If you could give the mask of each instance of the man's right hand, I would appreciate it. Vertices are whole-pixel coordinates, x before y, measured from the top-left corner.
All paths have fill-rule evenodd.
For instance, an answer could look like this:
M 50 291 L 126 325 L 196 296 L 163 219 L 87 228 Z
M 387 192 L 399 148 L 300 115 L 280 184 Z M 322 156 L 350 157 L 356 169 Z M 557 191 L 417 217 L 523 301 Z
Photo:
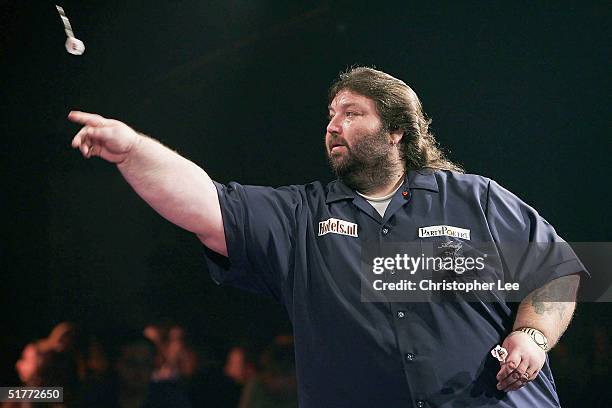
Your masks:
M 217 190 L 213 182 L 203 169 L 150 137 L 139 134 L 124 123 L 95 114 L 73 111 L 67 116 L 70 121 L 84 125 L 72 141 L 72 146 L 79 149 L 84 157 L 98 156 L 117 165 L 118 170 L 137 193 L 141 197 L 162 216 L 178 226 L 196 234 L 203 244 L 212 250 L 227 257 L 227 249 L 219 200 Z
M 128 156 L 130 152 L 138 143 L 142 136 L 141 136 L 131 128 L 122 122 L 112 119 L 108 119 L 96 114 L 77 111 L 71 111 L 68 116 L 69 121 L 85 125 L 72 140 L 72 147 L 79 149 L 85 158 L 89 158 L 93 156 L 98 156 L 110 162 L 118 164 L 123 163 Z

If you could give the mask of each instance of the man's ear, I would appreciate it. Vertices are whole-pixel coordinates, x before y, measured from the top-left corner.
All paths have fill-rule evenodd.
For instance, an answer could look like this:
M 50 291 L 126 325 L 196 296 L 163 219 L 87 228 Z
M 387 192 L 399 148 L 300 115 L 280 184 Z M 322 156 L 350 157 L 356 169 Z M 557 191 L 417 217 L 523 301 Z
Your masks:
M 389 132 L 390 137 L 391 141 L 391 144 L 395 145 L 399 144 L 403 137 L 404 133 L 405 132 L 401 129 L 397 129 Z

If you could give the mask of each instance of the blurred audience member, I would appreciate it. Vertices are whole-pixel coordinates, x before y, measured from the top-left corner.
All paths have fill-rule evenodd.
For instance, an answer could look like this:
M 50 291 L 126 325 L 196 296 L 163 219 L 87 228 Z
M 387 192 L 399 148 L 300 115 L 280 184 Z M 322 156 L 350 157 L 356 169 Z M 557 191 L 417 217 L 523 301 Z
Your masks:
M 256 367 L 256 360 L 250 347 L 245 343 L 233 347 L 229 350 L 223 370 L 225 375 L 231 379 L 236 383 L 243 386 L 253 378 L 254 378 L 257 372 Z
M 194 406 L 201 407 L 237 408 L 240 397 L 241 386 L 223 374 L 221 359 L 215 358 L 212 350 L 210 346 L 199 342 L 188 347 L 194 354 L 195 358 L 193 366 L 195 369 L 190 377 L 183 382 L 189 391 Z
M 152 381 L 152 376 L 154 371 L 157 351 L 155 344 L 140 334 L 134 333 L 122 336 L 118 340 L 113 357 L 114 379 L 111 383 L 92 384 L 89 388 L 87 395 L 87 406 L 111 408 L 118 407 L 124 408 L 185 407 L 191 407 L 188 397 L 175 382 L 163 381 Z
M 156 381 L 178 381 L 191 378 L 194 374 L 197 368 L 197 356 L 187 341 L 184 329 L 180 326 L 174 325 L 167 327 L 160 325 L 149 325 L 144 330 L 144 335 L 156 345 L 160 357 L 161 357 L 153 376 Z
M 260 372 L 245 385 L 238 408 L 292 408 L 298 406 L 293 342 L 292 336 L 278 336 L 271 345 L 266 348 L 260 359 Z
M 193 339 L 188 336 L 183 328 L 176 324 L 164 323 L 166 324 L 148 325 L 142 333 L 156 345 L 160 356 L 156 370 L 153 375 L 155 381 L 175 382 L 179 386 L 187 393 L 193 406 L 228 408 L 236 408 L 239 400 L 241 387 L 224 376 L 218 364 L 214 364 L 214 359 L 210 358 L 210 350 L 201 344 L 195 348 Z
M 162 369 L 164 362 L 165 347 L 167 340 L 167 330 L 165 325 L 156 325 L 152 324 L 145 327 L 143 331 L 143 335 L 153 343 L 156 347 L 157 351 L 155 364 L 156 368 L 154 373 L 153 378 L 157 377 L 156 372 Z
M 21 357 L 15 365 L 16 370 L 23 386 L 30 387 L 63 387 L 63 395 L 64 403 L 49 404 L 55 407 L 74 407 L 79 406 L 79 379 L 77 369 L 77 363 L 73 353 L 65 350 L 63 345 L 56 342 L 56 338 L 43 339 L 27 344 L 23 350 Z M 4 403 L 2 407 L 26 407 L 32 405 L 28 403 Z
M 68 353 L 72 355 L 77 365 L 77 370 L 79 378 L 82 382 L 86 378 L 87 374 L 86 349 L 84 338 L 81 331 L 75 323 L 65 321 L 58 324 L 52 329 L 46 341 L 53 345 L 53 349 Z
M 70 322 L 62 322 L 54 326 L 46 340 L 50 343 L 53 344 L 56 349 L 63 351 L 73 350 L 77 349 L 77 344 L 80 337 L 78 330 L 75 324 Z
M 107 354 L 101 342 L 97 338 L 93 337 L 88 340 L 85 360 L 85 375 L 87 380 L 92 381 L 101 381 L 108 377 L 110 368 L 110 365 Z

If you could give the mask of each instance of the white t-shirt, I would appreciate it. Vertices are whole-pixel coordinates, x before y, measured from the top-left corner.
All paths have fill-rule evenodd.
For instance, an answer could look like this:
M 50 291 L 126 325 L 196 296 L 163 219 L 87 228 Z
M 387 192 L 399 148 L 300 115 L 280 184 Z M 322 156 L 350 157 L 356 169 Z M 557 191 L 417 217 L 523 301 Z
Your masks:
M 379 214 L 383 217 L 386 210 L 395 193 L 396 193 L 403 184 L 403 182 L 398 184 L 398 187 L 393 191 L 387 195 L 382 197 L 373 197 L 367 196 L 357 191 L 357 193 L 364 198 L 376 209 Z

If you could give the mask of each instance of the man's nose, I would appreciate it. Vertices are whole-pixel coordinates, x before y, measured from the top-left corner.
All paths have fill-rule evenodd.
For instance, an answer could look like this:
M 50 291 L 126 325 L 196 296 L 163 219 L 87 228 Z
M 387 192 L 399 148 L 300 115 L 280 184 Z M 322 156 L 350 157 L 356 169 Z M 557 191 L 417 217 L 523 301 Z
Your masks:
M 328 124 L 326 129 L 329 134 L 341 134 L 342 132 L 342 127 L 340 123 L 340 119 L 338 116 L 334 116 L 336 117 L 331 118 Z

